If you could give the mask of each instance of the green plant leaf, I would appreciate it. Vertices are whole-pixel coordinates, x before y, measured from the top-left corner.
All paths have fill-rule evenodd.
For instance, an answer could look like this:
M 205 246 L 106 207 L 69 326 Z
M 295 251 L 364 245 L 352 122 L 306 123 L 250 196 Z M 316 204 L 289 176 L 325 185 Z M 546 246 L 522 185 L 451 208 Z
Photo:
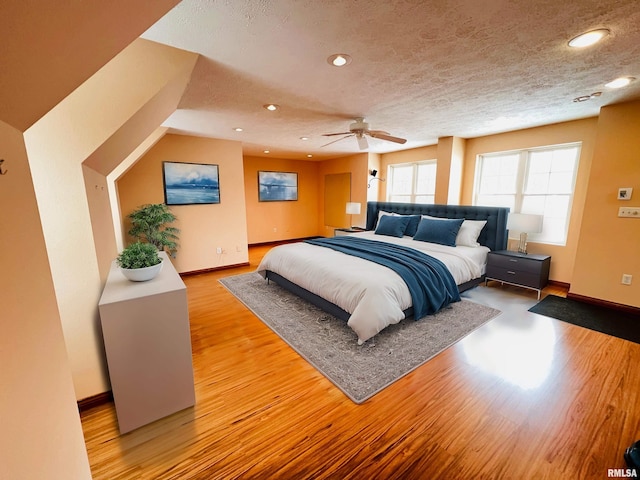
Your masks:
M 166 250 L 172 257 L 176 257 L 180 229 L 168 225 L 177 219 L 166 204 L 148 204 L 139 207 L 127 216 L 130 219 L 132 226 L 128 233 L 139 241 L 149 243 L 153 245 L 159 250 Z
M 158 249 L 153 245 L 149 243 L 136 242 L 125 248 L 118 256 L 116 260 L 117 265 L 126 269 L 132 269 L 143 268 L 155 265 L 162 261 L 158 254 Z

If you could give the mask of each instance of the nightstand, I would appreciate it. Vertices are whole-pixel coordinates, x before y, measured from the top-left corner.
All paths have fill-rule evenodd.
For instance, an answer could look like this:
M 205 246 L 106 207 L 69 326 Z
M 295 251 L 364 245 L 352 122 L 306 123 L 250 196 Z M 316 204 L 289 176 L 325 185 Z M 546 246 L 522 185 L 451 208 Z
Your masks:
M 356 227 L 353 227 L 349 228 L 338 228 L 334 230 L 334 236 L 348 235 L 349 234 L 353 233 L 357 233 L 366 231 L 367 230 L 362 228 Z
M 540 298 L 541 290 L 547 285 L 548 281 L 551 257 L 547 255 L 528 254 L 524 254 L 513 251 L 503 250 L 488 253 L 486 271 L 485 286 L 488 280 L 494 280 L 513 285 L 536 290 L 538 293 L 538 301 Z

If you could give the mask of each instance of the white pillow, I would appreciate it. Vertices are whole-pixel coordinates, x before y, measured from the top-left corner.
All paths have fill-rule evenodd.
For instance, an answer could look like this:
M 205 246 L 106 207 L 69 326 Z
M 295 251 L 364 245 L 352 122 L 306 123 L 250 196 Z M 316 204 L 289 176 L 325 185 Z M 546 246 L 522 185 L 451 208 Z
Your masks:
M 477 240 L 484 226 L 486 225 L 487 221 L 479 221 L 467 220 L 465 219 L 456 237 L 456 246 L 465 246 L 476 247 L 480 245 Z

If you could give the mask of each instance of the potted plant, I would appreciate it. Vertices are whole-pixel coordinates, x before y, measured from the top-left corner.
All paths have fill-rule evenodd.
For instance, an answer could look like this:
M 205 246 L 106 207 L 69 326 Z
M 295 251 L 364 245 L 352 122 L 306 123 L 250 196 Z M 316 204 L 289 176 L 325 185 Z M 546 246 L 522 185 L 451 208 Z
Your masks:
M 116 262 L 125 277 L 132 281 L 145 281 L 150 280 L 156 276 L 160 271 L 162 267 L 162 260 L 158 254 L 158 249 L 153 245 L 149 243 L 136 242 L 125 248 L 117 257 Z
M 168 226 L 177 219 L 166 204 L 148 204 L 139 207 L 127 216 L 130 219 L 132 226 L 128 233 L 133 237 L 140 241 L 147 242 L 153 245 L 160 251 L 166 251 L 173 257 L 175 257 L 178 245 L 177 241 L 180 230 L 176 227 Z

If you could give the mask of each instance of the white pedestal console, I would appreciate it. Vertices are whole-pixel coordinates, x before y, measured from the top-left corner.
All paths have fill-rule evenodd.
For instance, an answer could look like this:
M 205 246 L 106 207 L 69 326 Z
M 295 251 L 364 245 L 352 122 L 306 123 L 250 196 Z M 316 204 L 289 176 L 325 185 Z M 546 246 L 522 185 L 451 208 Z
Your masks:
M 165 253 L 161 253 L 163 268 L 154 279 L 144 282 L 131 282 L 124 277 L 114 261 L 99 303 L 99 309 L 109 372 L 120 432 L 124 433 L 195 404 L 194 382 L 186 287 Z

